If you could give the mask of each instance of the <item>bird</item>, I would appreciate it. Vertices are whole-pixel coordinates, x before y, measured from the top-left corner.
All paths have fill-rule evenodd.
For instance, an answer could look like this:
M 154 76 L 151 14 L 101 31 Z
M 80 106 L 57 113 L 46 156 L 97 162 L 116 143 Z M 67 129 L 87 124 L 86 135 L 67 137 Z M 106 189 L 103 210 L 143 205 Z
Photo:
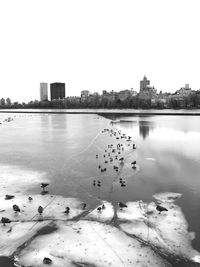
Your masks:
M 105 205 L 103 203 L 102 208 L 103 209 L 105 209 Z
M 45 189 L 49 184 L 50 183 L 41 183 L 40 186 L 43 190 L 44 192 Z
M 9 200 L 14 198 L 16 196 L 12 195 L 5 195 L 5 200 Z
M 101 212 L 102 208 L 103 207 L 98 207 L 97 210 L 99 212 Z
M 38 213 L 41 215 L 42 214 L 44 209 L 42 208 L 44 207 L 40 206 L 38 208 Z
M 50 258 L 44 257 L 43 262 L 43 264 L 48 264 L 48 265 L 52 264 L 52 260 Z
M 34 200 L 33 199 L 33 198 L 29 196 L 28 199 L 30 201 Z
M 122 182 L 121 183 L 121 187 L 126 187 L 126 185 L 124 181 Z
M 160 215 L 162 213 L 160 212 L 167 211 L 169 210 L 164 207 L 159 205 L 157 205 L 156 208 L 157 212 L 158 210 Z
M 130 164 L 133 165 L 137 164 L 136 163 L 136 161 L 134 161 Z
M 133 144 L 133 149 L 136 149 L 136 144 Z
M 101 167 L 99 164 L 98 168 L 100 169 Z
M 69 214 L 70 210 L 69 206 L 68 208 L 67 206 L 66 209 L 64 212 L 65 214 Z
M 82 208 L 84 211 L 87 205 L 85 204 L 87 203 L 82 203 Z
M 121 202 L 117 203 L 119 204 L 119 206 L 121 209 L 126 207 L 127 209 L 127 205 L 125 203 Z
M 11 220 L 6 217 L 2 217 L 1 220 L 1 221 L 5 227 L 6 223 L 11 223 Z
M 13 204 L 13 209 L 16 213 L 19 212 L 20 212 L 20 210 L 19 206 L 15 204 L 14 206 Z
M 98 155 L 96 155 L 96 158 L 98 158 Z
M 97 185 L 96 184 L 96 181 L 94 179 L 93 181 L 93 186 Z

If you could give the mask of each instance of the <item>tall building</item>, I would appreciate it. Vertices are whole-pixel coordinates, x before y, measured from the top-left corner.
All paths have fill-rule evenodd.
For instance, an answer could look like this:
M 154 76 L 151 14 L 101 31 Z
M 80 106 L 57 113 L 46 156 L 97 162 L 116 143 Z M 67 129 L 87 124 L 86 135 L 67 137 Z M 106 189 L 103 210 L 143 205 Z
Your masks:
M 90 92 L 87 90 L 82 90 L 81 93 L 81 101 L 83 102 L 87 100 L 89 96 Z
M 5 105 L 5 100 L 6 99 L 2 98 L 0 100 L 0 105 L 3 106 Z
M 11 100 L 12 99 L 8 98 L 6 100 L 6 105 L 11 105 Z
M 51 100 L 60 99 L 64 99 L 65 97 L 65 83 L 59 83 L 58 82 L 50 84 Z
M 157 91 L 155 88 L 150 86 L 150 79 L 149 81 L 145 75 L 142 81 L 140 81 L 140 88 L 139 97 L 142 98 L 151 98 L 156 95 Z
M 43 101 L 48 100 L 48 83 L 40 83 L 40 101 Z
M 142 81 L 140 81 L 140 91 L 147 89 L 150 85 L 150 80 L 147 80 L 147 78 L 145 75 Z
M 176 91 L 177 94 L 182 95 L 186 95 L 184 96 L 191 94 L 192 93 L 192 89 L 190 88 L 189 84 L 185 84 L 185 87 L 183 87 Z

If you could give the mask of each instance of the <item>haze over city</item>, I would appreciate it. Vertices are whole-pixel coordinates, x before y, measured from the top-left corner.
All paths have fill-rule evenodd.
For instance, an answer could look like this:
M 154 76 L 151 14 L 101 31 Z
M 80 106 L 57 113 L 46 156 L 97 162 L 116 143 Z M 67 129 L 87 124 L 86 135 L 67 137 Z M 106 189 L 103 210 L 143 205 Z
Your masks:
M 139 82 L 144 75 L 148 76 L 156 89 L 169 92 L 174 92 L 188 82 L 193 90 L 200 89 L 199 68 L 200 57 L 199 53 L 200 41 L 198 33 L 200 24 L 198 0 L 171 0 L 165 1 L 153 0 L 123 1 L 113 0 L 107 1 L 103 0 L 98 2 L 93 0 L 82 1 L 78 0 L 72 1 L 61 0 L 57 1 L 47 0 L 39 1 L 9 0 L 0 2 L 1 41 L 0 46 L 1 93 L 0 97 L 9 97 L 14 101 L 27 101 L 39 99 L 39 82 L 64 82 L 66 86 L 66 95 L 80 95 L 81 90 L 87 90 L 100 93 L 104 90 L 120 90 L 133 88 L 139 92 Z

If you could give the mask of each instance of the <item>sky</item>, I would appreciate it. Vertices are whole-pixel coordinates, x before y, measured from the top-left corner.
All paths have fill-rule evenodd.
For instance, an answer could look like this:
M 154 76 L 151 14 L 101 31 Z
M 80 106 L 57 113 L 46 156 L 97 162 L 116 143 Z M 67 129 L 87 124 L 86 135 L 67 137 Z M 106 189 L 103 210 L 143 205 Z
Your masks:
M 64 82 L 66 86 L 66 96 L 79 95 L 81 90 L 87 90 L 100 93 L 104 90 L 113 90 L 118 91 L 132 88 L 139 92 L 139 82 L 145 74 L 158 91 L 169 92 L 174 92 L 187 83 L 195 90 L 200 89 L 200 81 L 199 77 L 200 69 L 200 18 L 199 14 L 200 0 L 194 0 L 55 0 L 1 0 L 0 5 L 0 97 L 10 97 L 12 101 L 27 101 L 39 99 L 39 82 Z

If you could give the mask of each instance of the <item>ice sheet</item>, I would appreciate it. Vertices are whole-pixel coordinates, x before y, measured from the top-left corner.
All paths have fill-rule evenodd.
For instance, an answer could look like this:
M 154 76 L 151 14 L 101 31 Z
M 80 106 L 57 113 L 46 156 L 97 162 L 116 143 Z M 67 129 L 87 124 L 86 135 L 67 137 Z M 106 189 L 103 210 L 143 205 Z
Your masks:
M 152 249 L 143 245 L 138 241 L 129 237 L 124 233 L 118 230 L 117 228 L 97 222 L 89 221 L 81 221 L 77 222 L 60 223 L 59 228 L 56 232 L 40 237 L 39 236 L 30 243 L 21 253 L 18 257 L 18 262 L 24 266 L 38 266 L 36 267 L 45 266 L 42 264 L 44 257 L 49 257 L 52 261 L 51 267 L 62 267 L 75 266 L 74 263 L 79 264 L 82 266 L 112 267 L 130 266 L 145 267 L 153 266 L 155 267 L 170 266 L 167 262 L 154 253 Z M 87 263 L 89 265 L 83 265 Z

